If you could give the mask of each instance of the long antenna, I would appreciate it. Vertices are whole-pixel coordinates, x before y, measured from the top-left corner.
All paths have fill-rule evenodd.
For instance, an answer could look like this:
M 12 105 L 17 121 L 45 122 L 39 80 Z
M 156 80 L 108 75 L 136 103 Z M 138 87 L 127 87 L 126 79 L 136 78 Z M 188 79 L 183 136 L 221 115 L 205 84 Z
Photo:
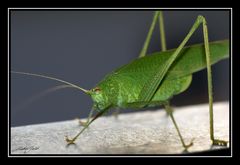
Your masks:
M 11 71 L 11 73 L 18 74 L 20 74 L 32 76 L 40 77 L 53 80 L 64 83 L 65 84 L 69 85 L 82 91 L 87 94 L 91 93 L 89 92 L 91 91 L 82 88 L 72 83 L 56 78 L 52 77 L 39 74 L 24 72 L 15 71 Z

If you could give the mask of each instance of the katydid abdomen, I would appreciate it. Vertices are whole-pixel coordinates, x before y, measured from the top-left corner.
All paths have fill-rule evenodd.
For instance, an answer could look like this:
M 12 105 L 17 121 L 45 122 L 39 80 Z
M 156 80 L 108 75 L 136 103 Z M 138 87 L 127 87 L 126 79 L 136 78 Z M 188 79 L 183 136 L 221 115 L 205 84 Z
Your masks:
M 121 108 L 125 108 L 129 107 L 134 108 L 140 108 L 143 103 L 139 101 L 138 97 L 144 85 L 151 78 L 158 68 L 165 64 L 165 63 L 176 49 L 173 49 L 168 51 L 162 52 L 157 52 L 152 54 L 135 60 L 117 69 L 109 74 L 98 84 L 96 88 L 102 91 L 95 95 L 94 93 L 92 96 L 93 100 L 95 103 L 95 108 L 100 110 L 105 108 L 108 106 Z M 149 106 L 161 105 L 162 102 L 166 101 L 171 98 L 171 97 L 184 91 L 188 88 L 191 82 L 192 76 L 193 73 L 206 68 L 206 57 L 204 51 L 204 44 L 198 44 L 189 47 L 185 47 L 181 52 L 178 58 L 171 67 L 167 73 L 163 81 L 154 95 L 148 105 Z M 229 54 L 229 40 L 219 41 L 210 43 L 211 64 L 214 64 L 220 60 L 228 58 Z

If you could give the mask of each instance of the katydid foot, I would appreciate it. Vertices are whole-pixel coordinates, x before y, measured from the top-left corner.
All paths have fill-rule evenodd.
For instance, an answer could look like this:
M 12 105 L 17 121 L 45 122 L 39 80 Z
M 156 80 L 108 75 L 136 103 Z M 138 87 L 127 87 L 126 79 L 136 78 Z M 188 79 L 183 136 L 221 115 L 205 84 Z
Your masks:
M 227 146 L 228 141 L 221 140 L 217 139 L 213 139 L 212 141 L 212 145 L 225 146 Z
M 68 138 L 68 136 L 65 136 L 65 141 L 66 141 L 68 145 L 73 144 L 75 144 L 75 138 L 71 139 Z
M 185 151 L 187 151 L 189 147 L 193 146 L 194 143 L 193 142 L 194 139 L 192 139 L 190 143 L 186 145 L 187 144 L 183 144 L 183 146 L 185 149 Z

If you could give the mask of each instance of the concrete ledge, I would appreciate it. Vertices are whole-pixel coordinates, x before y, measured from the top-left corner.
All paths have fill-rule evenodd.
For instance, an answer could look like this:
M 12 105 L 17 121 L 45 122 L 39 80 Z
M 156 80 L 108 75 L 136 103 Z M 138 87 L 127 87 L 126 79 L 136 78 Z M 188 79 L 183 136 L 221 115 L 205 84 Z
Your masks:
M 166 115 L 165 111 L 151 111 L 137 112 L 127 114 L 120 114 L 117 120 L 112 116 L 99 118 L 84 132 L 76 142 L 76 145 L 67 146 L 63 136 L 67 135 L 73 137 L 82 127 L 78 125 L 78 121 L 74 120 L 34 125 L 24 126 L 11 128 L 11 154 L 179 154 L 183 153 L 183 149 L 176 131 L 170 118 Z M 174 116 L 179 126 L 186 143 L 190 142 L 193 137 L 195 139 L 194 144 L 189 150 L 189 152 L 195 152 L 226 148 L 226 147 L 217 146 L 212 147 L 209 137 L 209 123 L 208 104 L 204 104 L 200 105 L 197 105 L 175 108 Z M 229 141 L 229 103 L 227 102 L 214 103 L 215 136 L 220 139 Z

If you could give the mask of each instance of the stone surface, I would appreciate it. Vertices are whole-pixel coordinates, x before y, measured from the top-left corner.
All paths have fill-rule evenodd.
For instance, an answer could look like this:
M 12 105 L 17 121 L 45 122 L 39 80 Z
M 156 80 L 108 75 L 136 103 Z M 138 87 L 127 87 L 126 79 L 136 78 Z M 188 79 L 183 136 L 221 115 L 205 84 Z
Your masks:
M 11 128 L 11 154 L 179 154 L 183 153 L 184 155 L 183 149 L 175 128 L 170 118 L 166 115 L 165 111 L 159 111 L 150 111 L 136 112 L 125 114 L 120 114 L 117 120 L 114 116 L 102 117 L 93 122 L 91 126 L 80 136 L 75 145 L 66 145 L 64 138 L 67 135 L 73 137 L 82 127 L 78 125 L 77 120 L 49 123 L 17 127 Z M 194 137 L 194 145 L 187 151 L 191 152 L 206 151 L 226 147 L 212 147 L 209 138 L 209 123 L 208 104 L 204 104 L 200 105 L 197 105 L 175 108 L 174 115 L 186 143 L 190 142 Z M 229 103 L 227 102 L 214 103 L 215 136 L 220 139 L 229 141 Z

